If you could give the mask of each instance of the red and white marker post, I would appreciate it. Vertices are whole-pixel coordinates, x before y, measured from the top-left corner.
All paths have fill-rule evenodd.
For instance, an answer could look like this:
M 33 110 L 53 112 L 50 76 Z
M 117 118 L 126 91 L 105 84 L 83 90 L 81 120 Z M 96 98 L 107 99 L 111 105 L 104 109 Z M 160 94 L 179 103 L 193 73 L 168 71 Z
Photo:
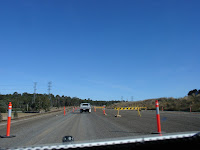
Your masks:
M 94 105 L 94 112 L 96 112 L 96 107 Z
M 103 105 L 103 114 L 106 115 L 107 115 L 105 111 L 105 105 Z
M 10 135 L 11 119 L 12 109 L 12 104 L 13 103 L 9 102 L 8 109 L 8 113 L 7 126 L 7 131 L 5 136 L 1 136 L 1 138 L 9 138 L 16 137 L 14 135 Z
M 65 111 L 65 105 L 64 108 L 64 117 L 66 112 Z
M 158 100 L 155 101 L 156 112 L 157 126 L 157 134 L 161 134 L 161 126 L 160 119 L 159 106 Z

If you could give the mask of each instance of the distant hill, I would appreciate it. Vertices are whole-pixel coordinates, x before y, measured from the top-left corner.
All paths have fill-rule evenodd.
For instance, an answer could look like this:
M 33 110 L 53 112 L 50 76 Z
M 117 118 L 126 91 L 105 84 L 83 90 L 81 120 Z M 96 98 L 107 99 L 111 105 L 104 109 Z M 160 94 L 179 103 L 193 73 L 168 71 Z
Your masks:
M 154 99 L 149 99 L 141 101 L 127 102 L 122 102 L 114 104 L 113 104 L 108 108 L 123 107 L 127 107 L 142 106 L 147 107 L 148 110 L 152 110 L 155 109 L 155 100 L 158 100 L 159 102 L 160 109 L 163 107 L 164 110 L 173 111 L 190 111 L 190 105 L 191 107 L 193 112 L 200 112 L 200 94 L 193 94 L 193 96 L 190 92 L 189 96 L 188 96 L 181 98 L 171 98 L 173 97 L 166 98 L 166 97 Z

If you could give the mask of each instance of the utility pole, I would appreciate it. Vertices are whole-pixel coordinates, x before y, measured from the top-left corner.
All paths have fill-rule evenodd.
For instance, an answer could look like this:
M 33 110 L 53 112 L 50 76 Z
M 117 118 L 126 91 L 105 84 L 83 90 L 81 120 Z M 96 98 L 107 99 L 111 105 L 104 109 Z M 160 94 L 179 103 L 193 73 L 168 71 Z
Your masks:
M 131 101 L 133 101 L 133 96 L 131 96 Z
M 121 101 L 123 101 L 123 96 L 121 96 Z
M 31 103 L 35 103 L 36 93 L 36 88 L 37 82 L 34 82 L 34 93 L 33 102 Z
M 48 88 L 49 98 L 51 105 L 52 108 L 52 104 L 51 93 L 52 82 L 50 82 L 52 81 L 48 82 Z

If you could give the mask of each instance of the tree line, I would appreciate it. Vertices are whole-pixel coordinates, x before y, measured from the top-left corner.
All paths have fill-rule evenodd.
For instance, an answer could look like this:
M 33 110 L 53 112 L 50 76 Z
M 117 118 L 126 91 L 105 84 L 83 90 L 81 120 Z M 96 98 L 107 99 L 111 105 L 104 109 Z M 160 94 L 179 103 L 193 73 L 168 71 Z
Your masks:
M 36 94 L 35 100 L 34 98 L 34 94 L 26 93 L 26 92 L 21 94 L 21 93 L 14 92 L 13 94 L 5 94 L 7 95 L 0 94 L 0 112 L 5 113 L 7 110 L 9 101 L 10 102 L 12 102 L 13 110 L 18 111 L 26 112 L 27 111 L 31 112 L 30 111 L 34 112 L 42 110 L 49 111 L 51 107 L 57 107 L 57 108 L 65 106 L 79 106 L 81 102 L 82 103 L 89 103 L 92 105 L 100 106 L 105 105 L 109 105 L 120 102 L 121 101 L 115 100 L 110 101 L 98 100 L 91 100 L 90 98 L 86 99 L 81 99 L 77 97 L 64 96 L 49 94 L 51 95 L 45 94 Z
M 200 90 L 194 89 L 188 92 L 188 96 L 198 96 L 196 95 L 200 94 Z

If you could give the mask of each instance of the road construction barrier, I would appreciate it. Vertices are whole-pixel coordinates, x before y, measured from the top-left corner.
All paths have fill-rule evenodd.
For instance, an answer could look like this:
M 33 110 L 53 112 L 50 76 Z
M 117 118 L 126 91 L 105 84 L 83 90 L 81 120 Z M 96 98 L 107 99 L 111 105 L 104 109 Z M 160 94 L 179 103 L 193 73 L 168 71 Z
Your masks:
M 94 105 L 94 112 L 96 112 L 96 107 Z
M 141 112 L 140 114 L 141 109 L 139 108 L 137 109 L 138 113 L 138 116 L 142 117 L 141 116 Z
M 103 109 L 103 107 L 94 107 L 97 109 Z
M 66 112 L 65 111 L 65 105 L 64 108 L 64 117 Z
M 11 119 L 12 108 L 12 104 L 13 103 L 9 102 L 8 109 L 8 113 L 7 126 L 7 131 L 5 136 L 1 136 L 1 138 L 7 138 L 16 137 L 14 135 L 10 135 Z
M 113 109 L 126 110 L 139 110 L 137 109 L 142 110 L 147 110 L 147 107 L 118 107 Z
M 138 116 L 142 117 L 141 116 L 141 115 L 140 111 L 143 110 L 147 110 L 147 107 L 117 107 L 119 108 L 115 108 L 113 109 L 117 109 L 119 113 L 119 110 L 136 110 L 138 112 Z M 116 114 L 115 117 L 117 116 Z M 121 117 L 121 116 L 120 115 L 120 117 Z
M 107 115 L 105 111 L 105 104 L 103 107 L 103 114 L 106 115 Z
M 114 116 L 116 117 L 121 117 L 121 115 L 119 113 L 119 109 L 117 109 L 118 113 L 117 111 L 117 115 Z
M 10 130 L 11 118 L 12 108 L 12 104 L 13 103 L 9 102 L 8 109 L 8 113 L 7 126 L 7 131 L 6 136 L 10 136 Z
M 161 126 L 160 119 L 159 106 L 158 100 L 155 101 L 156 112 L 157 126 L 157 134 L 161 134 Z

